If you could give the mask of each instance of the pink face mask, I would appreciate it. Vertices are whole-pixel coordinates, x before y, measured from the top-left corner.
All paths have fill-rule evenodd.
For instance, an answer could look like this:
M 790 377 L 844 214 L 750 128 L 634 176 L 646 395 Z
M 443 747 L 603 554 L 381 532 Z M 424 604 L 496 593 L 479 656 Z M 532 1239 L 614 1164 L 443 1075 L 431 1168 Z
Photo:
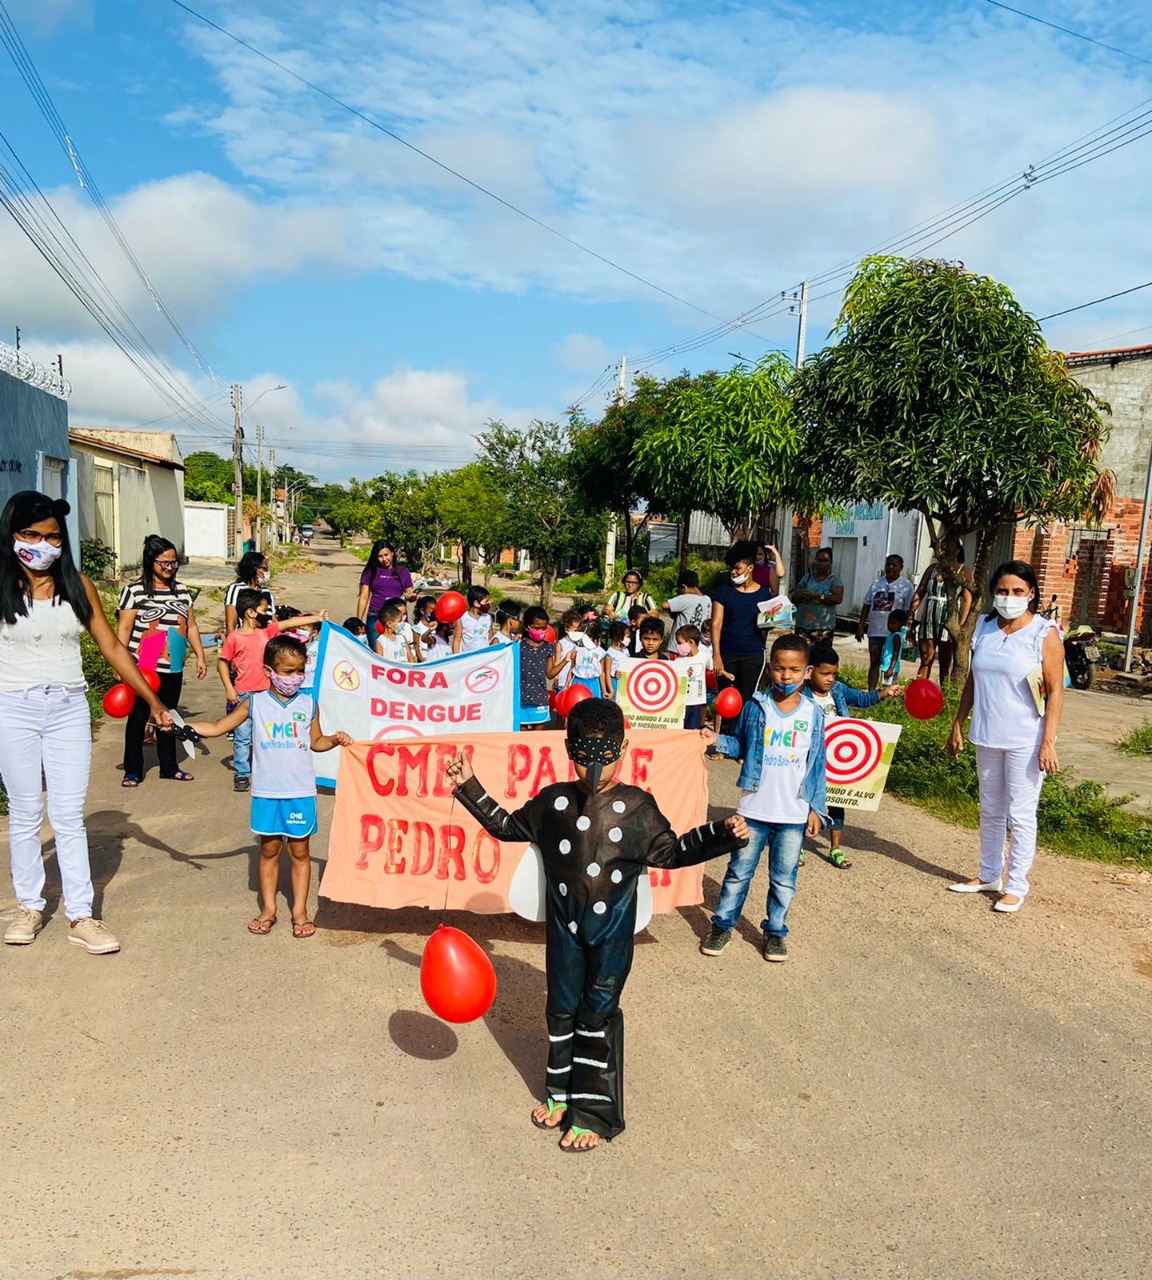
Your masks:
M 302 687 L 306 677 L 304 672 L 288 675 L 281 675 L 269 669 L 270 682 L 277 692 L 286 697 L 294 696 Z
M 528 628 L 527 633 L 530 639 L 535 643 L 542 643 L 546 638 L 546 632 L 544 629 L 532 628 Z
M 685 657 L 692 656 L 692 645 L 687 642 L 677 642 L 676 646 L 676 650 L 679 656 Z

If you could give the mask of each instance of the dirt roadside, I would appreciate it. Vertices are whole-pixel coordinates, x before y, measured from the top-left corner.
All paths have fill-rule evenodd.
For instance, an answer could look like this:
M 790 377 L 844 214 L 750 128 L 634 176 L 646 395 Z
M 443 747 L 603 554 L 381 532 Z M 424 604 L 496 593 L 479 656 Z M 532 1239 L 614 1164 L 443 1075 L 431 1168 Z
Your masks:
M 1014 917 L 993 915 L 986 900 L 947 894 L 947 881 L 976 867 L 976 837 L 895 802 L 851 824 L 846 840 L 857 866 L 844 873 L 809 855 L 793 912 L 788 965 L 766 966 L 754 948 L 766 881 L 758 875 L 739 938 L 718 961 L 699 956 L 705 908 L 657 917 L 642 941 L 625 1001 L 629 1037 L 628 1132 L 584 1161 L 567 1159 L 526 1118 L 544 1066 L 542 932 L 513 917 L 454 917 L 493 954 L 501 991 L 482 1023 L 451 1029 L 424 1011 L 415 964 L 437 917 L 422 911 L 385 913 L 321 902 L 316 939 L 297 943 L 284 926 L 257 940 L 243 930 L 254 906 L 255 868 L 245 797 L 231 793 L 225 743 L 198 762 L 196 782 L 118 789 L 119 727 L 99 731 L 89 804 L 93 860 L 107 917 L 125 942 L 119 956 L 93 959 L 66 945 L 59 915 L 32 948 L 2 948 L 0 1077 L 0 1259 L 10 1275 L 413 1276 L 1146 1276 L 1152 1249 L 1146 1166 L 1152 1127 L 1152 877 L 1041 855 L 1027 909 Z M 357 563 L 321 547 L 322 572 L 276 584 L 285 603 L 351 611 Z M 184 698 L 195 716 L 220 710 L 220 686 L 212 677 Z M 735 801 L 733 765 L 713 766 L 713 802 L 722 809 Z M 318 861 L 326 848 L 332 801 L 323 799 Z M 705 897 L 714 903 L 722 864 L 708 867 Z

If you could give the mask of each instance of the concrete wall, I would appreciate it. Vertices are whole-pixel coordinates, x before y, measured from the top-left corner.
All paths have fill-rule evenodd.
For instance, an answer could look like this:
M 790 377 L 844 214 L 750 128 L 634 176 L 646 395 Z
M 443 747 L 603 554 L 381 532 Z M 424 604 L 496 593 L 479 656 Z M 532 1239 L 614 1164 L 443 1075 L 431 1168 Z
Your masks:
M 184 505 L 185 551 L 188 558 L 210 558 L 227 559 L 229 550 L 229 514 L 232 508 L 223 504 L 186 501 Z
M 113 527 L 111 543 L 117 557 L 117 570 L 122 576 L 137 572 L 141 564 L 144 538 L 152 534 L 159 534 L 174 543 L 180 556 L 184 558 L 184 525 L 183 472 L 154 463 L 130 460 L 97 444 L 74 440 L 72 446 L 76 456 L 84 460 L 78 464 L 86 485 L 80 501 L 84 528 L 95 531 L 94 471 L 97 466 L 110 468 L 113 476 Z
M 0 370 L 0 508 L 16 492 L 27 489 L 45 491 L 45 458 L 64 461 L 62 473 L 57 475 L 62 496 L 67 497 L 76 506 L 76 479 L 69 448 L 67 406 L 65 401 Z M 76 510 L 68 522 L 71 539 L 75 542 L 81 534 Z
M 1110 404 L 1112 431 L 1102 453 L 1101 466 L 1114 472 L 1116 497 L 1142 500 L 1152 442 L 1152 349 L 1144 354 L 1080 364 L 1073 360 L 1069 370 L 1071 376 Z

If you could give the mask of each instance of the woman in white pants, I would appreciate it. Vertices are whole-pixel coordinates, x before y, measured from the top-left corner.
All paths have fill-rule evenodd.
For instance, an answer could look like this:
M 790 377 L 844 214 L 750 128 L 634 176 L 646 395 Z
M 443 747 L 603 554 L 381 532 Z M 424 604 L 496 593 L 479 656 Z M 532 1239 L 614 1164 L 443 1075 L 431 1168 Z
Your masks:
M 980 795 L 980 873 L 978 878 L 949 886 L 954 892 L 998 894 L 993 910 L 1012 914 L 1020 909 L 1029 890 L 1028 876 L 1036 850 L 1038 805 L 1044 775 L 1059 771 L 1056 741 L 1063 700 L 1063 645 L 1058 627 L 1036 613 L 1039 587 L 1033 569 L 1024 562 L 1012 561 L 997 567 L 990 582 L 993 610 L 979 620 L 973 640 L 970 666 L 947 749 L 955 757 L 964 749 L 964 724 L 972 712 L 969 740 L 975 745 Z M 1004 845 L 1009 826 L 1011 831 L 1006 880 Z
M 86 627 L 114 671 L 150 706 L 159 727 L 171 729 L 171 719 L 108 624 L 94 585 L 75 568 L 64 521 L 70 505 L 31 490 L 13 494 L 0 515 L 0 773 L 8 798 L 11 871 L 19 912 L 3 934 L 5 944 L 32 944 L 43 925 L 45 871 L 40 840 L 44 803 L 42 780 L 46 783 L 48 817 L 54 831 L 65 913 L 70 921 L 68 940 L 94 955 L 119 951 L 119 940 L 92 914 L 94 897 L 83 812 L 91 762 L 91 724 L 80 652 L 81 629 Z

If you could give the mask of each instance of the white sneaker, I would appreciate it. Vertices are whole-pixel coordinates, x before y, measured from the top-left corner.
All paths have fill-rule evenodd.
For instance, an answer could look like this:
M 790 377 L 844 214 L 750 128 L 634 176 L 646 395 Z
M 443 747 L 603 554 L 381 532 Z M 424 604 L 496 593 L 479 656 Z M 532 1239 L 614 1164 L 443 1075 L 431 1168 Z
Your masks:
M 83 918 L 71 922 L 68 941 L 73 944 L 84 947 L 89 954 L 106 954 L 119 951 L 120 943 L 101 921 L 90 918 Z
M 955 883 L 949 886 L 949 891 L 960 893 L 975 893 L 979 892 L 990 893 L 1002 893 L 1002 877 L 998 877 L 995 881 L 984 883 L 973 883 L 963 882 Z
M 21 907 L 15 919 L 10 923 L 3 936 L 4 943 L 11 945 L 27 945 L 32 943 L 43 926 L 43 917 L 41 911 Z

